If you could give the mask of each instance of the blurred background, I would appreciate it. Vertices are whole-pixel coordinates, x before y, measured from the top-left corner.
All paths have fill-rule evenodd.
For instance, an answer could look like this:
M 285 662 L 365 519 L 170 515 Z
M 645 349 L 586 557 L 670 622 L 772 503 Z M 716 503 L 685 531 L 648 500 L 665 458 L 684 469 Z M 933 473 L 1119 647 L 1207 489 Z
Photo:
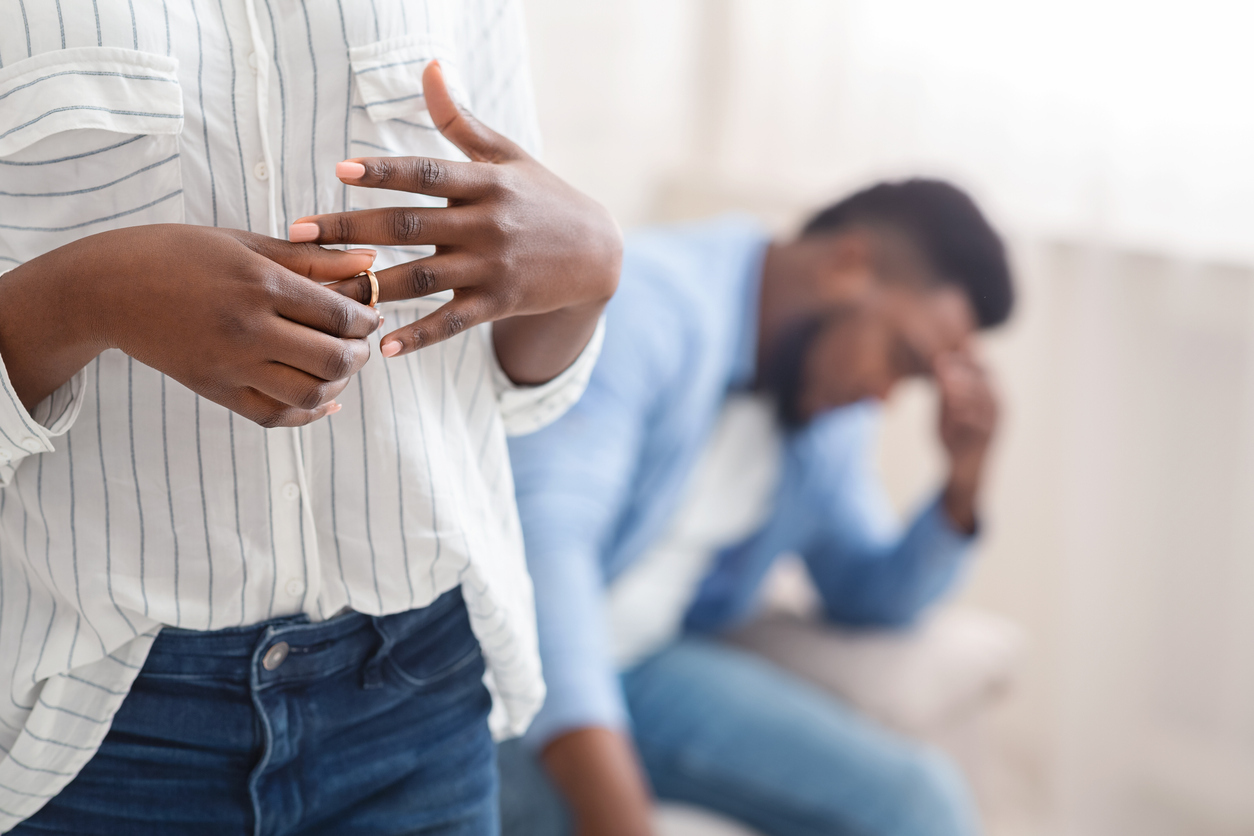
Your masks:
M 1005 417 L 986 503 L 986 538 L 962 596 L 964 604 L 1011 619 L 1026 637 L 1011 693 L 999 703 L 985 742 L 992 763 L 982 795 L 991 834 L 1254 835 L 1254 50 L 1254 2 L 1215 0 L 1170 3 L 1118 0 L 943 0 L 528 0 L 534 72 L 548 165 L 609 206 L 626 228 L 732 210 L 753 211 L 778 231 L 789 232 L 808 210 L 878 178 L 923 174 L 951 178 L 972 191 L 1012 245 L 1022 302 L 1011 324 L 986 340 L 1005 400 Z M 939 478 L 933 403 L 925 385 L 895 395 L 883 443 L 884 476 L 905 510 Z

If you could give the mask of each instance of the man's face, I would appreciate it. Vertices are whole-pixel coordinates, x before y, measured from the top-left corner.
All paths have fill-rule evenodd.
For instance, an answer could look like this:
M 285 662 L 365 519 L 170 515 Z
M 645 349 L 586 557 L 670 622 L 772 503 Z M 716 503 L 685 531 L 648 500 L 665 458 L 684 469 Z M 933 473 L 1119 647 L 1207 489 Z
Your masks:
M 793 359 L 799 364 L 789 412 L 793 420 L 804 423 L 823 411 L 869 398 L 885 400 L 897 383 L 912 376 L 931 376 L 939 358 L 966 348 L 975 330 L 975 315 L 963 292 L 950 285 L 899 284 L 871 281 L 860 298 L 835 305 L 826 314 L 810 323 L 810 330 Z

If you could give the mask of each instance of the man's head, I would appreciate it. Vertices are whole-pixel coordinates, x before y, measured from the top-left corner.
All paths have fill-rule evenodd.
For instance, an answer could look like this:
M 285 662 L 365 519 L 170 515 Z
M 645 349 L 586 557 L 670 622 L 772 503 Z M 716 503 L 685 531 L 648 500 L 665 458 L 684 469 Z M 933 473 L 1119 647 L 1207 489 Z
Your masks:
M 967 353 L 973 332 L 1005 322 L 1013 305 L 1013 286 L 1002 241 L 968 195 L 953 186 L 937 180 L 918 179 L 874 185 L 821 211 L 808 222 L 797 239 L 777 248 L 783 257 L 769 258 L 763 294 L 790 296 L 792 304 L 780 303 L 780 321 L 763 352 L 762 382 L 779 394 L 784 421 L 794 425 L 804 423 L 820 412 L 867 398 L 885 398 L 896 383 L 908 377 L 934 374 L 947 357 Z

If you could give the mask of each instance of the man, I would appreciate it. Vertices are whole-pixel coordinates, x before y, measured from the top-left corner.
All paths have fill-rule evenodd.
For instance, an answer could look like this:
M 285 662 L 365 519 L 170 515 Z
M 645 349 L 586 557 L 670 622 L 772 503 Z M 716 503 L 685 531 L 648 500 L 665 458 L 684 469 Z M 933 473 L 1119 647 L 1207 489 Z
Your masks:
M 600 311 L 617 283 L 619 236 L 612 218 L 537 163 L 522 14 L 514 0 L 21 0 L 5 8 L 0 34 L 0 298 L 0 790 L 0 832 L 77 834 L 475 834 L 497 832 L 496 770 L 491 732 L 520 733 L 543 698 L 529 587 L 504 436 L 542 427 L 579 397 L 598 351 Z M 340 252 L 318 244 L 379 246 Z
M 710 637 L 750 617 L 760 581 L 779 554 L 802 555 L 832 622 L 863 626 L 907 624 L 950 585 L 977 531 L 977 499 L 997 402 L 976 352 L 974 332 L 1003 322 L 1012 307 L 1012 283 L 1001 241 L 967 195 L 942 181 L 913 180 L 875 185 L 817 214 L 796 240 L 773 242 L 748 221 L 726 220 L 641 233 L 627 247 L 621 290 L 609 307 L 607 343 L 584 400 L 541 433 L 510 442 L 529 561 L 536 584 L 548 700 L 523 744 L 501 747 L 505 834 L 558 834 L 569 826 L 584 835 L 648 834 L 650 795 L 707 806 L 773 836 L 858 833 L 879 836 L 954 836 L 976 832 L 975 816 L 962 783 L 942 758 L 873 726 L 840 703 L 765 662 Z M 900 379 L 930 377 L 940 394 L 939 436 L 950 463 L 944 488 L 904 529 L 897 526 L 870 465 L 878 406 Z

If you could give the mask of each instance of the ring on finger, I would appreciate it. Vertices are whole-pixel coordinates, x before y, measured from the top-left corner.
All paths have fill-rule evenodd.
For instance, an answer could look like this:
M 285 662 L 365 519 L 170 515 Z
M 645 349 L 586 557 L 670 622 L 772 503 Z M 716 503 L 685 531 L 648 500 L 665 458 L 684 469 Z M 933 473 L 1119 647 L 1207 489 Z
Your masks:
M 370 300 L 368 304 L 372 308 L 376 307 L 379 297 L 379 284 L 376 274 L 371 270 L 368 269 L 357 275 L 359 276 L 366 276 L 369 280 L 371 291 Z

